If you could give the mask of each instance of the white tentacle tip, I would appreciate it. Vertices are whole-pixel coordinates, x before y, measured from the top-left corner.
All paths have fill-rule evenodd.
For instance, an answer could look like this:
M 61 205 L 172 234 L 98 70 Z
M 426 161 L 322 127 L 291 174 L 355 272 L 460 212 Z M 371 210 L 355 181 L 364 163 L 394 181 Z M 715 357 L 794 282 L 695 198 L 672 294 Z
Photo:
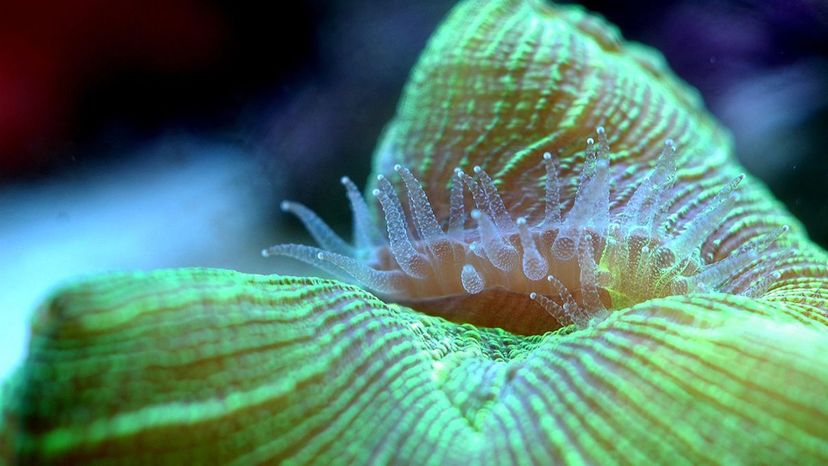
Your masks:
M 400 172 L 402 170 L 402 166 L 399 164 L 395 164 L 394 167 L 393 167 L 396 172 Z
M 538 296 L 536 292 L 530 292 L 529 294 L 529 298 L 533 300 L 536 300 Z
M 349 179 L 347 176 L 344 176 L 340 178 L 340 183 L 344 185 L 347 185 L 350 180 Z
M 471 218 L 475 220 L 479 219 L 481 217 L 481 213 L 480 210 L 476 209 L 475 209 L 470 212 L 470 214 Z
M 270 257 L 270 253 L 268 248 L 264 248 L 266 249 L 262 249 L 260 253 L 262 257 L 266 257 L 264 258 Z
M 545 152 L 543 155 L 543 159 L 549 161 L 547 160 L 551 160 L 552 156 L 550 152 Z
M 321 252 L 320 252 L 316 254 L 316 258 L 319 260 L 324 260 L 324 254 Z
M 586 141 L 587 144 L 589 145 L 593 145 L 595 141 L 594 140 L 592 137 L 588 137 Z
M 378 181 L 383 181 L 385 179 L 384 175 L 380 174 L 379 175 L 378 174 L 376 178 L 377 180 Z
M 524 217 L 518 217 L 516 220 L 517 225 L 525 225 L 527 222 L 526 218 Z
M 482 168 L 478 165 L 473 167 L 473 170 L 475 174 L 480 174 L 482 172 Z
M 380 190 L 378 189 L 373 189 L 372 191 L 372 195 L 376 197 L 380 195 Z
M 598 126 L 596 129 L 597 134 L 602 135 L 606 134 L 605 133 L 605 128 L 602 126 Z
M 288 201 L 282 201 L 280 204 L 280 208 L 282 212 L 286 212 L 290 211 L 291 205 L 292 204 Z

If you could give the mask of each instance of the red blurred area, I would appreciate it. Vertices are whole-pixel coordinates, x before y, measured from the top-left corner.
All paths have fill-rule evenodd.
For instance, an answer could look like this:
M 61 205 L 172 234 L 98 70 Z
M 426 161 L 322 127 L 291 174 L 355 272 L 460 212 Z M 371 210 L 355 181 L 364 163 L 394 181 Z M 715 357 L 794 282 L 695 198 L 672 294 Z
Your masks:
M 162 73 L 177 73 L 202 66 L 210 62 L 221 45 L 225 32 L 220 15 L 212 7 L 194 0 L 35 0 L 5 2 L 0 15 L 0 176 L 11 176 L 41 169 L 50 164 L 55 150 L 71 132 L 73 111 L 85 86 L 100 76 L 124 66 Z

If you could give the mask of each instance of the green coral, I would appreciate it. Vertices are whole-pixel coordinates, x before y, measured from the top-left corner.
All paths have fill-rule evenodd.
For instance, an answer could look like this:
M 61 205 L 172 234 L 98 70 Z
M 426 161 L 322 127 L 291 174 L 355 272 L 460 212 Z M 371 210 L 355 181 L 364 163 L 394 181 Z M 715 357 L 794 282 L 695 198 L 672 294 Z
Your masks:
M 612 315 L 593 328 L 527 337 L 452 323 L 380 301 L 358 289 L 328 280 L 254 276 L 219 270 L 188 269 L 97 277 L 59 292 L 38 316 L 27 363 L 6 408 L 18 462 L 154 464 L 279 462 L 302 464 L 439 464 L 669 462 L 696 464 L 705 462 L 820 463 L 828 453 L 825 393 L 828 382 L 823 357 L 828 349 L 824 319 L 808 319 L 779 305 L 725 295 L 699 295 L 653 301 Z
M 27 360 L 1 393 L 0 463 L 19 464 L 552 464 L 711 463 L 824 464 L 828 461 L 828 369 L 824 363 L 828 348 L 828 259 L 795 225 L 791 234 L 776 247 L 792 251 L 777 267 L 785 273 L 760 299 L 721 294 L 694 294 L 652 300 L 610 313 L 606 319 L 582 330 L 569 327 L 544 335 L 518 336 L 501 330 L 454 323 L 381 300 L 358 288 L 333 280 L 251 275 L 225 270 L 187 269 L 101 275 L 56 291 L 35 314 Z M 613 54 L 632 53 L 633 58 L 614 58 L 626 68 L 638 66 L 660 81 L 645 85 L 675 93 L 669 112 L 685 125 L 684 143 L 700 148 L 683 158 L 681 177 L 699 182 L 685 188 L 709 191 L 740 169 L 732 160 L 726 136 L 698 107 L 694 94 L 664 74 L 660 60 L 621 43 L 613 29 L 578 10 L 543 7 L 543 15 L 561 15 L 560 31 L 588 36 L 589 45 Z M 462 3 L 438 34 L 417 69 L 377 160 L 423 151 L 422 169 L 430 169 L 443 141 L 424 137 L 413 142 L 411 151 L 398 152 L 387 141 L 424 130 L 405 118 L 415 118 L 430 69 L 448 65 L 438 59 L 456 37 L 472 39 L 476 30 L 455 30 L 468 19 L 483 30 L 498 20 L 533 21 L 541 2 L 499 1 Z M 734 249 L 757 229 L 791 222 L 790 216 L 756 183 L 750 180 L 742 205 L 733 212 L 712 250 Z M 621 146 L 618 159 L 646 165 L 646 140 L 641 148 Z M 520 158 L 489 159 L 508 172 L 520 171 Z M 565 166 L 576 167 L 581 153 L 568 152 Z M 425 115 L 439 122 L 453 115 Z

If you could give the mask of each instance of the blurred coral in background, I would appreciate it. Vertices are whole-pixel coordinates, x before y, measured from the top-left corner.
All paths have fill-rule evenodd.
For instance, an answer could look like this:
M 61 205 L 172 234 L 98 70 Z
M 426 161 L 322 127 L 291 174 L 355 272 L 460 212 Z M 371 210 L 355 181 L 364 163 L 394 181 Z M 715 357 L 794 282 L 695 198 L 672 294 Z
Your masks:
M 43 0 L 5 3 L 0 18 L 0 316 L 4 346 L 0 354 L 0 379 L 22 354 L 26 318 L 57 283 L 78 275 L 109 270 L 186 266 L 226 267 L 249 272 L 304 273 L 297 264 L 259 258 L 261 248 L 302 234 L 297 221 L 282 217 L 276 206 L 285 197 L 307 204 L 347 235 L 350 218 L 338 181 L 345 174 L 361 185 L 368 174 L 371 152 L 385 122 L 391 117 L 405 78 L 432 30 L 455 2 L 451 0 L 309 0 L 301 2 L 159 1 Z M 828 245 L 828 210 L 823 189 L 828 181 L 828 8 L 823 1 L 693 0 L 619 2 L 586 0 L 581 3 L 619 25 L 624 36 L 660 48 L 677 74 L 700 90 L 710 110 L 732 130 L 738 155 L 749 170 L 764 179 L 822 245 Z

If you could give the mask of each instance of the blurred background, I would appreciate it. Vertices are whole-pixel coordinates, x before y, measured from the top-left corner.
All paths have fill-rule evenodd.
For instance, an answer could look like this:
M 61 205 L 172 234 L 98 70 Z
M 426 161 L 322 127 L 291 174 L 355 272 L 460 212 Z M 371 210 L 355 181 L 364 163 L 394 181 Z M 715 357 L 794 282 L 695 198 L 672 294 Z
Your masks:
M 350 218 L 338 179 L 346 174 L 361 184 L 368 175 L 371 151 L 384 124 L 390 119 L 408 73 L 432 31 L 453 4 L 454 0 L 310 0 L 294 2 L 236 2 L 217 0 L 36 0 L 4 3 L 0 23 L 0 320 L 0 379 L 24 353 L 27 318 L 55 286 L 83 275 L 108 271 L 187 266 L 225 267 L 255 273 L 307 273 L 308 269 L 287 260 L 261 258 L 258 251 L 272 243 L 306 239 L 297 222 L 280 214 L 277 203 L 285 197 L 307 204 L 347 236 Z M 660 48 L 677 74 L 700 90 L 712 112 L 733 131 L 739 158 L 802 220 L 816 241 L 828 246 L 828 209 L 824 189 L 828 184 L 828 8 L 821 0 L 762 0 L 590 1 L 580 2 L 618 25 L 626 37 Z

